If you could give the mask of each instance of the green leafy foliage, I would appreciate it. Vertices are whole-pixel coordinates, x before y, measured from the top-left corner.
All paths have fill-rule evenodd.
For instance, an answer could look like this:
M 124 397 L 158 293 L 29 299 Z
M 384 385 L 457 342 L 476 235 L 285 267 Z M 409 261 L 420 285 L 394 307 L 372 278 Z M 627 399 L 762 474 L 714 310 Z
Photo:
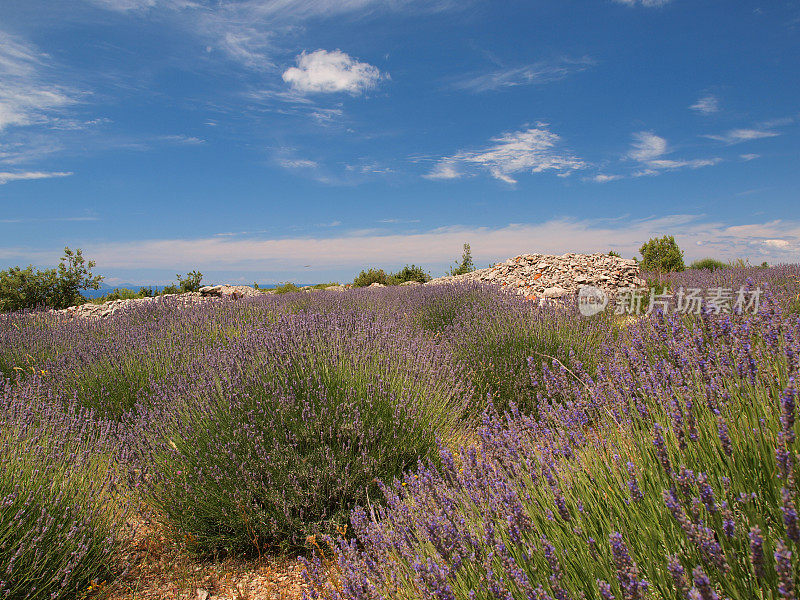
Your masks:
M 366 287 L 374 283 L 380 283 L 384 285 L 392 285 L 393 283 L 391 276 L 386 274 L 386 272 L 382 269 L 369 268 L 367 271 L 362 270 L 354 280 L 353 285 L 355 287 Z
M 692 262 L 689 268 L 694 269 L 703 269 L 713 271 L 720 269 L 725 269 L 730 267 L 730 264 L 711 258 L 705 258 Z
M 679 248 L 673 236 L 665 236 L 661 238 L 653 238 L 641 246 L 639 251 L 642 256 L 642 260 L 640 264 L 641 269 L 645 271 L 668 272 L 683 271 L 685 268 L 683 257 L 683 253 Z
M 302 290 L 292 282 L 287 282 L 281 284 L 274 288 L 274 293 L 279 294 L 283 294 L 290 293 L 299 292 Z
M 421 283 L 425 283 L 431 280 L 431 275 L 424 271 L 423 267 L 412 264 L 413 265 L 405 265 L 402 269 L 397 272 L 392 274 L 390 277 L 395 282 L 399 284 L 411 281 Z
M 449 275 L 453 276 L 465 274 L 475 270 L 474 264 L 469 243 L 464 243 L 462 257 L 460 264 L 457 260 L 454 267 L 449 270 Z
M 62 309 L 87 301 L 80 293 L 80 290 L 91 289 L 98 289 L 103 277 L 93 275 L 91 270 L 95 265 L 94 261 L 86 261 L 80 248 L 74 251 L 65 246 L 64 254 L 58 267 L 54 269 L 37 270 L 31 265 L 26 268 L 14 267 L 0 272 L 0 311 L 15 311 L 45 306 L 51 308 Z
M 622 256 L 621 254 L 613 250 L 610 250 L 607 254 L 608 256 L 621 258 Z

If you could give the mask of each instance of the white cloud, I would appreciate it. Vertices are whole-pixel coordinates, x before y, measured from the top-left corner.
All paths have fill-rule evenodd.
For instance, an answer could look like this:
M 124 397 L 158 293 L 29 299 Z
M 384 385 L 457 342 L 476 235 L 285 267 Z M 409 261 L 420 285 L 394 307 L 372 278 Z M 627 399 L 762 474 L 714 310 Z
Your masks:
M 740 128 L 742 129 L 734 129 L 720 135 L 706 135 L 707 138 L 723 142 L 729 144 L 734 144 L 747 141 L 778 136 L 780 134 L 772 131 L 756 129 Z
M 360 62 L 340 50 L 328 51 L 321 49 L 309 54 L 304 52 L 296 58 L 297 67 L 292 67 L 286 70 L 282 76 L 283 80 L 291 85 L 292 89 L 302 92 L 328 93 L 341 92 L 347 92 L 354 95 L 375 87 L 383 76 L 376 66 Z
M 745 161 L 750 161 L 758 158 L 762 155 L 758 154 L 748 153 L 750 154 L 742 154 L 741 153 L 740 158 Z
M 644 7 L 659 7 L 667 4 L 672 0 L 614 0 L 618 3 L 633 7 L 633 6 L 640 5 Z
M 690 109 L 694 110 L 704 115 L 712 114 L 719 111 L 719 99 L 712 95 L 706 95 L 697 100 L 694 104 L 690 106 Z
M 696 215 L 669 215 L 661 217 L 637 220 L 625 219 L 578 220 L 565 218 L 536 223 L 510 224 L 499 228 L 451 226 L 416 233 L 380 234 L 373 232 L 348 233 L 333 237 L 302 237 L 265 239 L 222 236 L 198 239 L 162 239 L 84 245 L 85 254 L 98 262 L 97 271 L 106 272 L 112 269 L 162 269 L 171 274 L 176 269 L 225 270 L 240 269 L 250 272 L 301 270 L 305 264 L 313 264 L 321 271 L 338 269 L 355 272 L 367 263 L 389 265 L 406 262 L 444 269 L 460 251 L 464 240 L 469 240 L 477 263 L 484 264 L 528 252 L 554 253 L 604 251 L 611 247 L 620 250 L 625 257 L 633 256 L 644 241 L 667 232 L 679 232 L 675 239 L 686 252 L 688 261 L 710 255 L 725 261 L 740 257 L 756 262 L 768 261 L 774 263 L 795 260 L 800 248 L 800 221 L 778 221 L 731 226 L 723 222 L 704 222 Z M 0 247 L 0 260 L 40 264 L 58 262 L 60 248 L 47 251 Z
M 762 242 L 767 246 L 775 248 L 779 248 L 784 249 L 789 247 L 791 243 L 787 240 L 781 239 L 767 239 Z
M 32 171 L 28 171 L 26 172 L 0 172 L 0 185 L 2 185 L 13 181 L 32 180 L 63 177 L 71 176 L 73 172 L 54 172 Z
M 598 183 L 605 183 L 621 179 L 624 176 L 620 175 L 598 174 L 591 178 L 592 180 Z
M 290 169 L 307 169 L 314 168 L 318 167 L 318 163 L 314 161 L 305 159 L 279 159 L 279 163 L 282 167 Z
M 48 56 L 26 42 L 0 31 L 0 104 L 0 132 L 11 126 L 24 126 L 48 121 L 52 112 L 74 103 L 74 92 L 62 86 L 55 85 L 45 81 L 43 74 L 47 69 Z
M 634 133 L 634 140 L 631 150 L 627 153 L 627 157 L 634 160 L 641 164 L 642 169 L 633 173 L 634 177 L 657 175 L 665 171 L 672 171 L 686 168 L 693 169 L 719 164 L 723 160 L 719 157 L 695 159 L 673 159 L 663 158 L 664 155 L 670 153 L 666 139 L 648 131 Z
M 197 145 L 201 145 L 206 143 L 206 141 L 202 139 L 197 137 L 180 134 L 176 135 L 165 135 L 158 138 L 164 141 L 180 145 L 186 145 L 190 146 Z
M 552 171 L 559 175 L 568 175 L 574 171 L 588 167 L 587 163 L 565 151 L 557 149 L 561 137 L 549 131 L 547 123 L 537 123 L 537 127 L 515 132 L 506 133 L 492 139 L 493 145 L 479 151 L 463 151 L 449 157 L 443 157 L 425 177 L 433 179 L 453 179 L 463 175 L 459 167 L 476 167 L 487 170 L 495 178 L 510 184 L 515 184 L 514 174 L 525 172 L 534 173 Z
M 90 0 L 90 2 L 102 8 L 115 11 L 124 12 L 149 8 L 156 6 L 156 0 Z
M 456 161 L 451 159 L 443 159 L 437 163 L 431 171 L 422 177 L 437 180 L 435 179 L 446 180 L 461 178 L 464 174 L 458 169 Z
M 594 65 L 595 61 L 587 57 L 575 59 L 565 57 L 549 61 L 542 61 L 528 65 L 498 70 L 490 73 L 466 77 L 455 81 L 454 88 L 475 92 L 481 92 L 523 85 L 542 84 L 560 80 L 565 78 L 571 74 L 585 70 Z
M 640 162 L 646 162 L 656 158 L 666 153 L 667 149 L 667 143 L 665 139 L 650 132 L 639 132 L 634 134 L 634 141 L 632 149 L 628 153 L 629 157 Z

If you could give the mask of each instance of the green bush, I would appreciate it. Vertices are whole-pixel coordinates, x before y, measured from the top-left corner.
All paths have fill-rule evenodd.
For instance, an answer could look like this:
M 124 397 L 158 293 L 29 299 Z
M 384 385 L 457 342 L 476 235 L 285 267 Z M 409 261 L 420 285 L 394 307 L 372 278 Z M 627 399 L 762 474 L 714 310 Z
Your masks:
M 643 271 L 668 272 L 683 271 L 685 268 L 683 257 L 683 253 L 679 248 L 673 236 L 665 236 L 661 238 L 653 238 L 641 246 L 639 251 L 642 256 L 640 267 Z
M 80 248 L 74 251 L 65 246 L 64 254 L 57 269 L 37 270 L 31 265 L 24 269 L 13 267 L 0 273 L 0 311 L 15 311 L 45 306 L 50 308 L 61 309 L 85 302 L 86 298 L 80 294 L 80 290 L 91 289 L 98 289 L 103 277 L 93 275 L 91 270 L 95 265 L 94 261 L 85 261 Z
M 705 258 L 692 262 L 689 268 L 693 269 L 714 271 L 716 270 L 729 268 L 731 266 L 729 264 L 712 258 Z
M 418 460 L 435 459 L 437 435 L 445 439 L 457 430 L 466 398 L 453 382 L 457 378 L 440 349 L 417 336 L 410 337 L 398 329 L 353 315 L 289 315 L 274 327 L 239 339 L 230 349 L 231 360 L 212 365 L 202 362 L 184 371 L 164 394 L 176 419 L 155 435 L 154 473 L 148 495 L 153 503 L 164 514 L 171 529 L 200 553 L 232 553 L 257 554 L 272 548 L 294 549 L 302 546 L 308 535 L 335 531 L 336 526 L 345 526 L 351 507 L 379 497 L 376 480 L 391 480 L 416 465 Z M 164 423 L 160 416 L 152 422 Z
M 296 292 L 301 292 L 300 288 L 295 285 L 296 284 L 289 282 L 281 284 L 274 288 L 274 293 L 279 294 L 291 293 Z
M 116 491 L 119 485 L 112 459 L 113 450 L 102 438 L 102 430 L 88 412 L 72 406 L 62 410 L 40 392 L 37 384 L 17 386 L 0 383 L 0 454 L 3 458 L 3 467 L 0 471 L 0 598 L 11 600 L 69 600 L 84 597 L 94 581 L 103 582 L 113 578 L 114 563 L 126 517 L 127 508 Z
M 178 281 L 178 285 L 182 293 L 189 292 L 197 292 L 202 286 L 203 274 L 195 270 L 188 273 L 183 277 L 179 274 L 175 275 Z
M 475 269 L 471 253 L 470 243 L 464 243 L 461 262 L 456 261 L 456 265 L 449 270 L 449 275 L 453 276 L 465 274 L 475 270 Z
M 380 283 L 384 285 L 391 285 L 395 284 L 391 276 L 386 274 L 383 269 L 377 269 L 371 268 L 365 272 L 363 269 L 355 279 L 353 283 L 354 287 L 366 287 L 374 283 Z
M 412 264 L 404 266 L 401 270 L 395 273 L 390 276 L 391 280 L 399 284 L 411 281 L 422 283 L 432 280 L 430 274 L 424 271 L 423 268 Z

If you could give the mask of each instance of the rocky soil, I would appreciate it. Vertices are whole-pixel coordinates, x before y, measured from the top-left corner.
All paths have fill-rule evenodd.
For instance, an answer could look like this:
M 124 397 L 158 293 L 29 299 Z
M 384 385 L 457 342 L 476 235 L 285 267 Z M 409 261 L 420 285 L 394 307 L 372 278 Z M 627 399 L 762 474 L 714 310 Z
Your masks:
M 427 285 L 433 285 L 458 281 L 477 281 L 497 284 L 531 299 L 542 298 L 555 298 L 576 294 L 582 286 L 590 285 L 600 288 L 613 296 L 618 289 L 646 286 L 646 282 L 640 276 L 640 269 L 635 261 L 599 253 L 587 254 L 566 253 L 562 255 L 526 254 L 514 257 L 488 268 L 474 271 L 464 275 L 443 277 L 430 281 Z

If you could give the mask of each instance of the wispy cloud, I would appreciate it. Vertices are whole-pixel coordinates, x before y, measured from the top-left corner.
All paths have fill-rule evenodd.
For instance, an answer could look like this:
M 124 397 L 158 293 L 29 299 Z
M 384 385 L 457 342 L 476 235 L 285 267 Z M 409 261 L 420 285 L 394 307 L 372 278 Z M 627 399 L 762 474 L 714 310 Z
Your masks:
M 172 18 L 178 27 L 184 28 L 205 41 L 210 51 L 219 53 L 249 69 L 262 70 L 275 70 L 274 56 L 284 48 L 281 40 L 295 32 L 298 26 L 311 19 L 355 17 L 391 12 L 422 14 L 462 8 L 472 2 L 459 2 L 451 0 L 353 0 L 219 0 L 209 3 L 198 0 L 88 0 L 96 6 L 122 13 L 141 11 L 157 11 L 163 16 Z
M 562 57 L 554 60 L 537 62 L 527 65 L 500 69 L 487 73 L 471 75 L 458 79 L 452 84 L 454 88 L 474 92 L 481 92 L 525 85 L 543 84 L 564 79 L 571 74 L 583 71 L 596 64 L 594 60 L 588 57 L 576 58 Z
M 283 80 L 291 85 L 292 89 L 304 93 L 326 93 L 345 92 L 356 95 L 375 87 L 381 79 L 387 77 L 376 67 L 364 62 L 360 62 L 340 50 L 329 51 L 321 49 L 311 53 L 303 53 L 296 58 L 297 66 L 287 69 L 282 76 Z
M 304 159 L 288 158 L 278 159 L 278 163 L 283 167 L 289 169 L 314 169 L 319 166 L 317 162 L 312 160 Z
M 700 98 L 693 104 L 689 108 L 703 115 L 709 115 L 719 111 L 719 100 L 714 96 L 709 94 Z
M 665 171 L 671 171 L 688 168 L 695 169 L 718 164 L 723 161 L 720 157 L 692 159 L 675 159 L 663 158 L 669 151 L 666 139 L 648 131 L 643 131 L 634 134 L 634 141 L 627 156 L 639 163 L 642 169 L 634 173 L 633 177 L 657 175 Z
M 197 137 L 181 134 L 176 135 L 168 135 L 160 136 L 159 139 L 166 142 L 181 145 L 193 146 L 205 144 L 205 140 Z
M 633 7 L 639 5 L 645 7 L 659 7 L 667 4 L 672 0 L 615 0 L 615 2 L 629 6 Z
M 13 181 L 36 180 L 52 178 L 57 178 L 71 176 L 73 172 L 55 172 L 33 171 L 28 171 L 24 172 L 0 172 L 0 185 L 2 185 Z
M 0 132 L 10 127 L 46 123 L 61 109 L 77 102 L 78 92 L 67 87 L 53 83 L 46 78 L 49 57 L 25 41 L 0 31 L 0 95 Z
M 723 134 L 713 135 L 706 135 L 703 137 L 723 142 L 727 144 L 734 144 L 758 139 L 775 137 L 781 134 L 773 131 L 759 129 L 754 129 L 742 128 L 740 129 L 733 129 Z
M 74 216 L 72 217 L 31 217 L 9 218 L 0 219 L 0 223 L 10 224 L 17 223 L 29 223 L 52 222 L 87 222 L 98 221 L 101 219 L 96 216 Z
M 755 160 L 761 156 L 760 154 L 749 153 L 747 154 L 741 154 L 740 157 L 742 160 L 747 161 Z
M 537 173 L 551 171 L 560 176 L 567 176 L 577 170 L 586 168 L 589 164 L 560 148 L 561 137 L 550 131 L 548 124 L 540 122 L 534 127 L 519 131 L 506 133 L 491 140 L 492 145 L 478 151 L 462 151 L 452 156 L 441 158 L 430 172 L 424 176 L 430 179 L 455 179 L 464 175 L 467 170 L 476 168 L 487 171 L 495 178 L 510 184 L 516 184 L 516 179 L 512 176 L 518 173 Z

